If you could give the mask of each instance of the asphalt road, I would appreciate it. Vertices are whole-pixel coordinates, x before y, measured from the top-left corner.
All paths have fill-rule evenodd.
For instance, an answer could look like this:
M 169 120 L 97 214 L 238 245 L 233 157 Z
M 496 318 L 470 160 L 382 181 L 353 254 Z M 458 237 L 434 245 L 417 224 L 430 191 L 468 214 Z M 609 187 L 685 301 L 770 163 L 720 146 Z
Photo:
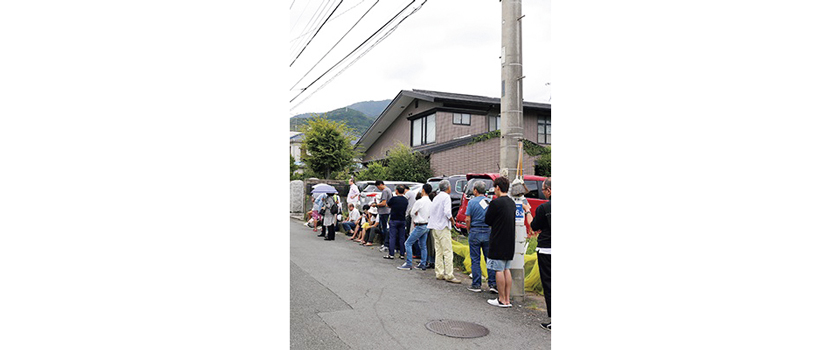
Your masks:
M 292 219 L 290 233 L 291 253 L 290 276 L 291 281 L 290 320 L 291 349 L 409 349 L 426 348 L 449 349 L 550 349 L 551 333 L 539 327 L 539 322 L 548 322 L 545 312 L 526 309 L 515 302 L 513 308 L 504 309 L 488 305 L 486 299 L 496 298 L 489 292 L 474 293 L 466 289 L 469 285 L 465 277 L 461 285 L 436 280 L 433 270 L 396 270 L 403 260 L 386 260 L 376 247 L 363 247 L 346 239 L 344 233 L 337 233 L 335 241 L 325 241 L 297 220 Z M 426 329 L 425 323 L 443 319 L 477 323 L 489 329 L 489 335 L 472 339 L 454 338 L 436 334 Z

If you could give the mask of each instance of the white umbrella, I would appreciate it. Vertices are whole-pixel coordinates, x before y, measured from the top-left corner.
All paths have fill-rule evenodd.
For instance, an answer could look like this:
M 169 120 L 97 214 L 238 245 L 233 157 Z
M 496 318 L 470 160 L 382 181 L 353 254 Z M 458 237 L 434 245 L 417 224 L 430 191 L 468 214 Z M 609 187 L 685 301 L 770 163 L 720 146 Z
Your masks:
M 322 193 L 326 193 L 330 194 L 334 193 L 338 193 L 338 192 L 333 186 L 326 184 L 318 184 L 314 186 L 311 193 L 313 194 Z

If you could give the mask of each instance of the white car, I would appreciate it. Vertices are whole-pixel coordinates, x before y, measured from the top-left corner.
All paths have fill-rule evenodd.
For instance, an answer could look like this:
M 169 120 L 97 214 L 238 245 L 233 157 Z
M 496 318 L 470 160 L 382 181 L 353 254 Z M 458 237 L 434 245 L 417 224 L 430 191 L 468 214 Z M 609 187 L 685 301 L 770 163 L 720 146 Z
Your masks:
M 362 206 L 381 201 L 381 191 L 372 184 L 366 187 L 361 193 L 361 200 L 360 202 Z M 415 182 L 397 181 L 383 181 L 385 186 L 390 189 L 394 194 L 396 186 L 401 184 L 409 187 L 409 191 L 415 189 L 416 194 L 416 189 L 421 187 L 423 184 Z

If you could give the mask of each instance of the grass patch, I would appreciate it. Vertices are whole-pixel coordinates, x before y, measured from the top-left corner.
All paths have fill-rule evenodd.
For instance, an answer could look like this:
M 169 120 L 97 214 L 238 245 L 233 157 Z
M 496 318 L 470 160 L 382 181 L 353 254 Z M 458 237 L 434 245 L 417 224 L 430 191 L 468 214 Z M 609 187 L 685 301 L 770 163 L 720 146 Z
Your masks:
M 459 255 L 455 254 L 453 254 L 453 268 L 459 271 L 465 272 L 465 267 L 463 263 L 464 262 L 464 258 Z
M 465 258 L 457 254 L 453 254 L 453 266 L 457 271 L 465 272 L 466 270 L 463 262 Z M 468 237 L 461 235 L 456 230 L 451 228 L 450 232 L 452 240 L 456 241 L 463 244 L 468 245 Z

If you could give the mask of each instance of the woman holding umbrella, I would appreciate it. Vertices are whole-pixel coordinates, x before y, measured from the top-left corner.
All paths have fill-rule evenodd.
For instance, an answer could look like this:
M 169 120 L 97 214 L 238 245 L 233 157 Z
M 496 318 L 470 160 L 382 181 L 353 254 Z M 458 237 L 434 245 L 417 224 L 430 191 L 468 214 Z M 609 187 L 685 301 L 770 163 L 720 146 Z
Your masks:
M 324 240 L 335 240 L 335 232 L 336 216 L 338 213 L 332 213 L 331 208 L 334 204 L 338 206 L 339 204 L 338 191 L 332 186 L 325 184 L 319 184 L 314 186 L 312 191 L 313 195 L 317 193 L 326 193 L 327 195 L 325 200 L 323 201 L 322 206 L 323 211 L 322 236 L 326 234 Z

